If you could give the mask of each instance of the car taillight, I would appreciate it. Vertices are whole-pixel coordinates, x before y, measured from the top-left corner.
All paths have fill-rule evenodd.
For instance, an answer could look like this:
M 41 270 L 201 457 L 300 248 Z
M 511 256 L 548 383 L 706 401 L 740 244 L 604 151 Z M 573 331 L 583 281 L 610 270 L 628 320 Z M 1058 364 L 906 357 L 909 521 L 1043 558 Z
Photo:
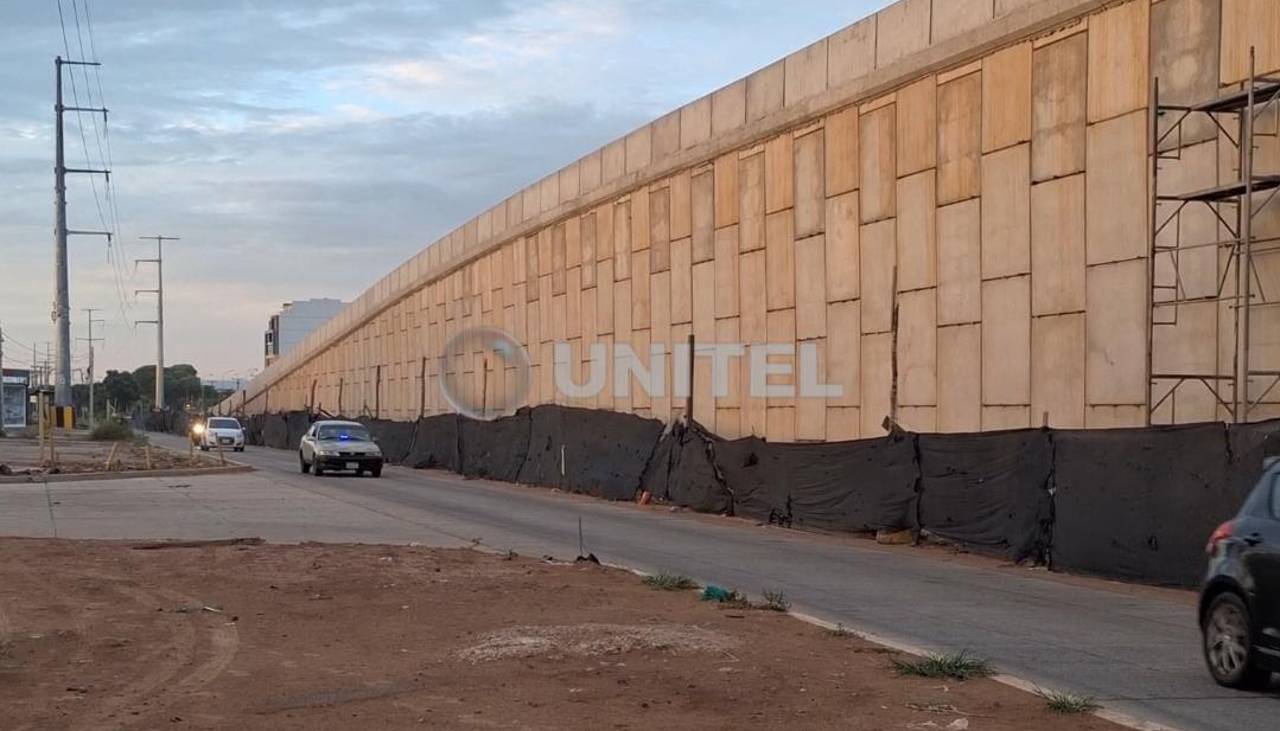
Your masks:
M 1214 554 L 1219 544 L 1224 540 L 1232 537 L 1234 529 L 1234 521 L 1227 521 L 1218 526 L 1210 536 L 1206 549 L 1206 553 L 1210 555 Z

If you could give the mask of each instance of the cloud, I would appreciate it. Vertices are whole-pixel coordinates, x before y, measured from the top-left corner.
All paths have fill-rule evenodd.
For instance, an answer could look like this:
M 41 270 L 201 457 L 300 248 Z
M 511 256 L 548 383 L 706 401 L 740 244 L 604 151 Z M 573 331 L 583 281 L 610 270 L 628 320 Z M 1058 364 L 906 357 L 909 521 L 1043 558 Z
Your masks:
M 110 320 L 98 368 L 132 368 L 153 358 L 154 330 L 127 324 L 153 313 L 153 299 L 133 300 L 132 289 L 152 287 L 151 270 L 131 263 L 152 250 L 136 236 L 161 232 L 184 238 L 166 249 L 168 359 L 215 373 L 261 366 L 261 332 L 269 315 L 286 300 L 319 296 L 353 297 L 420 248 L 510 193 L 659 115 L 873 11 L 882 1 L 815 0 L 801 7 L 757 0 L 654 1 L 594 0 L 364 0 L 272 0 L 247 4 L 210 0 L 89 0 L 102 73 L 74 71 L 80 101 L 98 102 L 99 79 L 111 112 L 111 141 L 121 236 L 110 250 L 101 238 L 72 240 L 73 328 L 83 328 L 78 307 L 99 306 Z M 0 266 L 7 280 L 0 318 L 12 338 L 43 343 L 50 335 L 53 117 L 51 110 L 52 55 L 65 53 L 54 3 L 21 2 L 0 8 Z M 109 225 L 115 208 L 79 175 L 68 186 L 71 225 L 98 229 L 100 204 Z M 78 164 L 87 159 L 70 116 L 68 160 Z M 88 161 L 98 162 L 96 139 L 88 128 Z M 81 55 L 78 37 L 70 33 L 71 56 Z

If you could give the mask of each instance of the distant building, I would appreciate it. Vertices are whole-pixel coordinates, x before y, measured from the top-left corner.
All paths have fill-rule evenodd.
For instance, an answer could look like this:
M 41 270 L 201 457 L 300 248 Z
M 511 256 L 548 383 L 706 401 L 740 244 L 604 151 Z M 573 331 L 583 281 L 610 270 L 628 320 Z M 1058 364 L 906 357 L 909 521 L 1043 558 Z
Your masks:
M 335 299 L 322 298 L 297 301 L 283 304 L 281 311 L 271 317 L 264 338 L 265 365 L 269 366 L 274 360 L 287 353 L 314 330 L 335 316 L 346 303 Z

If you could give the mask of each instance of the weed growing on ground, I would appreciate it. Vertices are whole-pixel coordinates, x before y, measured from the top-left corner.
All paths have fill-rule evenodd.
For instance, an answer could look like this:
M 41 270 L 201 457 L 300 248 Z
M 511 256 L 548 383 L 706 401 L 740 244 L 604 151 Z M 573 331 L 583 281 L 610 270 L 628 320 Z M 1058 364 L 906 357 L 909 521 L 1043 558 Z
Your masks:
M 832 636 L 838 638 L 854 638 L 858 636 L 857 633 L 849 629 L 842 624 L 837 624 L 834 628 L 828 629 L 828 633 Z
M 1068 692 L 1058 692 L 1037 688 L 1036 693 L 1045 701 L 1048 708 L 1052 711 L 1064 714 L 1075 714 L 1090 713 L 1097 710 L 1101 707 L 1092 696 L 1086 696 Z
M 763 590 L 764 602 L 760 608 L 780 612 L 785 612 L 789 610 L 791 605 L 790 601 L 783 590 Z
M 679 591 L 690 590 L 698 588 L 698 583 L 686 576 L 661 572 L 643 577 L 643 583 L 653 589 L 669 591 Z
M 949 678 L 959 680 L 965 680 L 973 678 L 987 677 L 994 674 L 994 669 L 988 660 L 973 656 L 964 651 L 956 653 L 930 655 L 923 658 L 913 658 L 905 660 L 893 657 L 891 661 L 898 674 L 908 676 L 932 678 Z

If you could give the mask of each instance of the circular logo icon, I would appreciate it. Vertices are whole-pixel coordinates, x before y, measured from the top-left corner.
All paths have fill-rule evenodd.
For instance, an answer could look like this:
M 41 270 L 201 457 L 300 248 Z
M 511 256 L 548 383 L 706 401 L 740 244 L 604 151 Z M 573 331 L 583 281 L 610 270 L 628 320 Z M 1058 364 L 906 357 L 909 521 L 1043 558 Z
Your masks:
M 462 329 L 447 341 L 442 356 L 443 365 L 440 383 L 443 397 L 457 413 L 479 420 L 493 420 L 512 413 L 526 404 L 530 383 L 530 359 L 523 345 L 513 336 L 501 329 L 489 325 Z

